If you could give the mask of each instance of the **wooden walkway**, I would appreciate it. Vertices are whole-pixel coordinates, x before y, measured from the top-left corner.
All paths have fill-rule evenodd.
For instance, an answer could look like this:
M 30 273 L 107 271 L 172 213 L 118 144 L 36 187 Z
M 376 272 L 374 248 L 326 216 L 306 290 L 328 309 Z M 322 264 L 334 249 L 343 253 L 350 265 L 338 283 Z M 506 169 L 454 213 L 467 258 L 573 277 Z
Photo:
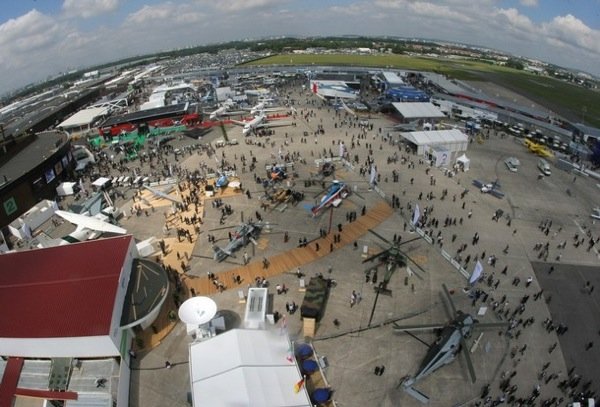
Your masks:
M 218 274 L 219 280 L 225 285 L 225 289 L 234 289 L 254 284 L 255 278 L 260 277 L 268 278 L 287 272 L 294 272 L 298 268 L 326 256 L 330 253 L 330 247 L 332 243 L 335 250 L 354 242 L 370 229 L 374 228 L 387 219 L 393 212 L 392 208 L 384 202 L 382 202 L 367 211 L 364 216 L 357 217 L 356 221 L 344 225 L 341 234 L 341 242 L 333 243 L 333 233 L 310 242 L 306 247 L 298 247 L 268 258 L 269 264 L 267 268 L 264 267 L 262 259 L 251 262 L 244 266 L 239 266 Z M 218 292 L 217 287 L 206 277 L 197 277 L 195 278 L 185 278 L 184 285 L 190 294 L 193 287 L 196 295 L 211 295 Z M 242 281 L 242 285 L 235 284 L 232 277 L 240 275 Z M 319 244 L 319 251 L 315 249 Z
M 287 272 L 295 273 L 296 269 L 328 255 L 332 243 L 335 250 L 347 245 L 352 244 L 371 229 L 376 227 L 393 214 L 392 208 L 384 201 L 367 210 L 366 215 L 357 217 L 355 222 L 344 224 L 341 234 L 341 242 L 333 244 L 333 234 L 312 241 L 305 247 L 298 247 L 268 258 L 269 266 L 264 269 L 262 259 L 251 262 L 244 266 L 239 266 L 218 274 L 219 281 L 223 283 L 226 289 L 242 289 L 249 285 L 253 285 L 257 277 L 269 278 Z M 193 227 L 180 221 L 179 214 L 171 215 L 167 221 L 174 228 L 181 227 L 189 230 L 194 237 L 190 243 L 186 238 L 179 242 L 177 238 L 164 238 L 167 248 L 167 255 L 160 256 L 164 264 L 170 265 L 179 272 L 182 283 L 182 301 L 192 296 L 192 288 L 195 295 L 212 295 L 219 292 L 216 286 L 206 276 L 195 277 L 184 274 L 181 270 L 181 262 L 190 257 L 197 240 Z M 175 326 L 177 322 L 169 318 L 169 313 L 178 313 L 172 295 L 173 287 L 170 294 L 165 303 L 157 320 L 153 323 L 151 328 L 137 334 L 139 342 L 134 348 L 138 351 L 149 350 L 159 345 Z M 233 276 L 239 276 L 243 284 L 234 283 Z M 180 214 L 184 217 L 193 215 L 192 210 Z M 176 252 L 180 253 L 181 259 L 177 259 Z M 319 246 L 318 252 L 316 248 L 317 242 Z

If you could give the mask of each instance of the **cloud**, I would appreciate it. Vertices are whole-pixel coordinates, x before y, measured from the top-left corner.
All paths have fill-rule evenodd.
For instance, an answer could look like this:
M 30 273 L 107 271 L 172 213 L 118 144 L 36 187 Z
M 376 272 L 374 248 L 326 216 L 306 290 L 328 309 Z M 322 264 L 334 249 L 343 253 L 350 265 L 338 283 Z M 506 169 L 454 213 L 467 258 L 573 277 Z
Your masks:
M 182 47 L 249 38 L 284 35 L 381 35 L 407 37 L 422 37 L 485 46 L 551 62 L 559 65 L 577 67 L 600 75 L 596 61 L 600 60 L 600 31 L 587 25 L 575 14 L 557 15 L 540 22 L 529 18 L 521 5 L 511 8 L 501 8 L 499 0 L 478 0 L 475 8 L 472 0 L 332 0 L 326 1 L 304 0 L 301 4 L 287 0 L 193 0 L 147 1 L 145 6 L 133 7 L 133 2 L 126 2 L 133 11 L 128 13 L 118 7 L 126 3 L 121 0 L 64 0 L 62 9 L 53 15 L 34 10 L 0 24 L 0 76 L 4 79 L 0 85 L 0 91 L 23 85 L 62 71 L 90 66 L 129 56 Z M 113 11 L 109 19 L 97 16 Z
M 23 67 L 36 51 L 43 50 L 56 44 L 67 32 L 66 28 L 57 23 L 54 19 L 41 13 L 34 9 L 15 19 L 9 20 L 0 26 L 0 47 L 3 51 L 0 55 L 0 67 L 16 68 Z
M 209 5 L 223 11 L 227 11 L 232 12 L 271 7 L 275 7 L 279 5 L 288 2 L 284 0 L 220 0 L 216 1 L 210 0 L 199 0 L 198 2 L 205 5 Z
M 125 24 L 144 24 L 152 22 L 161 22 L 173 26 L 176 24 L 187 24 L 201 21 L 206 16 L 196 8 L 189 4 L 176 4 L 170 1 L 165 3 L 151 6 L 145 5 L 140 9 L 127 17 Z
M 86 19 L 110 12 L 115 11 L 119 5 L 119 0 L 65 0 L 62 7 L 66 16 L 71 17 L 78 17 Z
M 542 31 L 550 38 L 556 41 L 575 47 L 579 47 L 589 52 L 596 54 L 600 54 L 600 30 L 595 30 L 589 27 L 582 21 L 570 14 L 563 16 L 557 16 L 550 22 L 542 25 Z
M 463 2 L 459 1 L 452 8 L 448 6 L 426 1 L 392 0 L 376 0 L 375 3 L 379 7 L 404 11 L 403 16 L 405 18 L 416 18 L 439 19 L 448 19 L 463 23 L 467 23 L 473 20 L 466 14 L 454 9 L 459 6 Z

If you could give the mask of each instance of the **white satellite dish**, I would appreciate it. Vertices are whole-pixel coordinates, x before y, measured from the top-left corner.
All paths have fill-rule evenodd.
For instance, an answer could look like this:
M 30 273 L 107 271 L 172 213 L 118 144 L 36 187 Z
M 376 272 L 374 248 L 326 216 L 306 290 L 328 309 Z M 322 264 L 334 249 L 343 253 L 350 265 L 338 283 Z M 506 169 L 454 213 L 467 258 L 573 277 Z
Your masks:
M 118 226 L 112 224 L 93 217 L 88 216 L 60 210 L 57 210 L 55 213 L 69 222 L 81 227 L 89 229 L 100 232 L 120 234 L 125 234 L 128 232 L 126 230 Z
M 178 311 L 179 318 L 185 323 L 191 325 L 201 325 L 210 321 L 215 315 L 217 311 L 217 305 L 211 298 L 199 296 L 200 297 L 193 297 L 185 301 L 180 307 Z

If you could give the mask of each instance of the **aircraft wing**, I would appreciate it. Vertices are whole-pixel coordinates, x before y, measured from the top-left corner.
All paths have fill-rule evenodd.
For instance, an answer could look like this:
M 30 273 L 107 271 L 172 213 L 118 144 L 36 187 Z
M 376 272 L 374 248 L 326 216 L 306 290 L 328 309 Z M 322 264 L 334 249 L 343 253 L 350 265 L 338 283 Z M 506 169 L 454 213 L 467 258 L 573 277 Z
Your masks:
M 109 223 L 96 218 L 64 211 L 59 210 L 54 212 L 69 222 L 81 227 L 94 230 L 94 231 L 110 233 L 121 234 L 126 234 L 127 230 L 118 226 Z
M 504 197 L 505 194 L 502 192 L 496 189 L 492 189 L 488 191 L 488 193 L 494 196 L 499 199 Z
M 291 126 L 292 123 L 290 121 L 276 120 L 275 121 L 271 121 L 264 123 L 262 123 L 256 126 L 258 128 L 269 128 L 274 127 Z
M 403 326 L 394 323 L 393 326 L 394 331 L 398 332 L 411 331 L 421 331 L 439 329 L 443 328 L 445 325 L 444 323 L 424 324 L 405 325 Z
M 472 184 L 478 188 L 481 189 L 485 184 L 485 183 L 479 180 L 476 179 L 472 181 Z
M 181 204 L 184 203 L 180 200 L 172 197 L 167 193 L 157 190 L 146 185 L 143 186 L 143 187 L 154 194 L 156 196 L 160 198 L 166 199 L 175 203 Z
M 228 111 L 223 113 L 222 112 L 221 116 L 231 116 L 242 115 L 248 113 L 245 111 Z
M 237 125 L 241 126 L 245 126 L 246 124 L 246 122 L 235 120 L 230 120 L 231 123 Z

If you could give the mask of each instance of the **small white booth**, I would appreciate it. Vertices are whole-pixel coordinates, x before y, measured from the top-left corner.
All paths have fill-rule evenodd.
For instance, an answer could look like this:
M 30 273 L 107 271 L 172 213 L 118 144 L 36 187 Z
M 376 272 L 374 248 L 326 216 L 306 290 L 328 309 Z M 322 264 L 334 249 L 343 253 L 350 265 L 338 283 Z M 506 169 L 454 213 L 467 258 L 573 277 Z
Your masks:
M 467 154 L 462 154 L 461 156 L 456 159 L 456 165 L 458 165 L 459 169 L 461 169 L 465 172 L 469 170 L 470 166 L 470 159 L 465 155 Z

